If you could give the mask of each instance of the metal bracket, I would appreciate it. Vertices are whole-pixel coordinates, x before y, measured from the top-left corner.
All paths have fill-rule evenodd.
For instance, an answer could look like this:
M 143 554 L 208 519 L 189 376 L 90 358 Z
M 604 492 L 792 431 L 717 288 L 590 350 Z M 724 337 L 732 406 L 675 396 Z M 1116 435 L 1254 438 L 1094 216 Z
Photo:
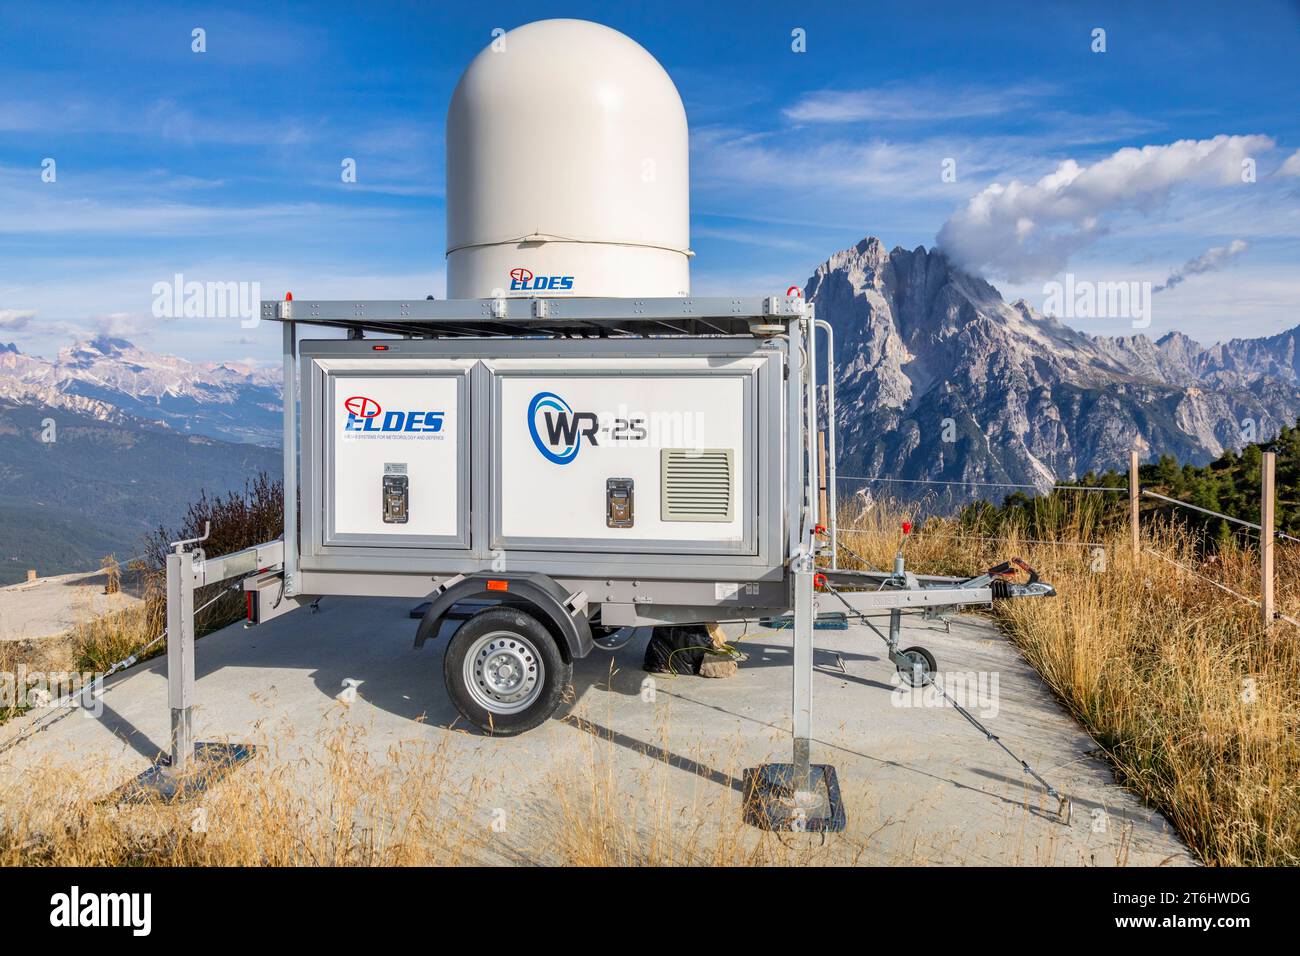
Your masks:
M 768 316 L 780 316 L 787 317 L 804 315 L 806 310 L 806 303 L 801 297 L 793 296 L 770 296 L 763 299 L 763 315 Z
M 575 615 L 585 613 L 588 606 L 588 597 L 585 591 L 578 591 L 571 595 L 567 599 L 566 604 Z

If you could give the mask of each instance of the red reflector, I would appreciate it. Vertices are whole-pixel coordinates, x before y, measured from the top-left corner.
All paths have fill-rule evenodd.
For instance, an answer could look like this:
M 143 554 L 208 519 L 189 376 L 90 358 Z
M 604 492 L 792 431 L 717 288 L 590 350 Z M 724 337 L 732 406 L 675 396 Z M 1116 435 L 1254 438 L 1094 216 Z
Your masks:
M 379 351 L 385 351 L 389 350 L 389 346 L 377 344 L 378 345 L 372 345 L 372 350 Z
M 488 590 L 495 591 L 508 591 L 508 581 L 504 580 L 488 580 L 486 585 Z
M 254 618 L 253 607 L 253 592 L 250 591 L 246 593 L 247 620 L 251 622 Z

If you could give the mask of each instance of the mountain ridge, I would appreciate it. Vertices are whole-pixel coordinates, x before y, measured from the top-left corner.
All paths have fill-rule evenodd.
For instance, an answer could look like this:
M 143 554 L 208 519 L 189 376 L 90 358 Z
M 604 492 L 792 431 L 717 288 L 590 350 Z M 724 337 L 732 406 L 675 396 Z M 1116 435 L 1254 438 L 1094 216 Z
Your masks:
M 1116 337 L 1089 335 L 1039 313 L 1024 299 L 1008 304 L 989 282 L 953 267 L 941 250 L 897 247 L 887 252 L 879 239 L 870 236 L 823 261 L 804 286 L 805 297 L 835 329 L 840 471 L 868 478 L 1030 484 L 1044 491 L 1054 482 L 1122 464 L 1135 446 L 1146 460 L 1164 452 L 1198 465 L 1277 431 L 1300 416 L 1300 327 L 1260 339 L 1238 339 L 1205 347 L 1177 331 L 1153 340 L 1144 334 Z M 980 496 L 973 483 L 966 494 L 945 493 L 955 500 Z M 1254 435 L 1242 428 L 1246 419 L 1253 423 Z
M 192 362 L 183 358 L 144 351 L 125 339 L 101 335 L 61 348 L 53 360 L 25 354 L 13 344 L 0 345 L 0 398 L 19 405 L 33 404 L 69 410 L 108 422 L 124 422 L 128 417 L 152 422 L 177 431 L 244 443 L 278 445 L 281 437 L 281 381 L 278 372 L 236 362 Z

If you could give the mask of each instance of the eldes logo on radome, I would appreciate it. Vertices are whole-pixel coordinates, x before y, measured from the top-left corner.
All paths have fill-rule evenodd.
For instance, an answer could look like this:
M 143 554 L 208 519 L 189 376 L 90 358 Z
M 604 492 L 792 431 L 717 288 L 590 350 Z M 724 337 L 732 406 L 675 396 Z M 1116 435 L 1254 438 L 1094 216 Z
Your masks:
M 437 433 L 442 431 L 445 415 L 443 411 L 391 410 L 385 412 L 375 399 L 359 395 L 346 398 L 342 404 L 348 416 L 344 427 L 346 432 L 381 434 L 408 433 Z
M 557 275 L 547 276 L 535 276 L 533 272 L 525 268 L 517 267 L 510 270 L 510 290 L 514 292 L 523 291 L 572 291 L 574 284 L 574 277 Z

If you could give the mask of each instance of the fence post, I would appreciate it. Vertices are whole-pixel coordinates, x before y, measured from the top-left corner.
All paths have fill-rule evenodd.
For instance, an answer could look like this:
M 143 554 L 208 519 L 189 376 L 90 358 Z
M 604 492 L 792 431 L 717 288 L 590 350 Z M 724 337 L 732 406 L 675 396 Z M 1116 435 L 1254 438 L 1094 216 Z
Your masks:
M 1129 472 L 1130 531 L 1132 556 L 1136 563 L 1140 555 L 1139 510 L 1140 489 L 1139 482 L 1139 453 L 1135 450 L 1130 453 Z
M 1275 452 L 1263 452 L 1261 464 L 1262 478 L 1261 486 L 1260 531 L 1261 583 L 1261 611 L 1264 629 L 1271 627 L 1275 617 L 1274 598 L 1275 487 Z

